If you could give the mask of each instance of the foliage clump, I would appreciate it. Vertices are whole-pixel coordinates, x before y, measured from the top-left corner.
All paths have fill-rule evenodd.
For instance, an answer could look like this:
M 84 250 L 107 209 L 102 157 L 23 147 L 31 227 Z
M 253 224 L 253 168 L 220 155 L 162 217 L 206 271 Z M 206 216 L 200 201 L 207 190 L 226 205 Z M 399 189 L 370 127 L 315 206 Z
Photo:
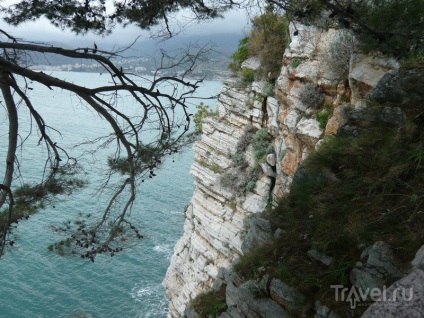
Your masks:
M 197 110 L 193 117 L 194 125 L 195 123 L 195 128 L 194 132 L 197 136 L 198 135 L 202 133 L 202 123 L 204 118 L 208 116 L 215 115 L 217 112 L 212 111 L 209 106 L 201 102 L 200 104 L 196 106 Z
M 219 316 L 219 315 L 227 310 L 226 297 L 225 290 L 226 286 L 224 284 L 219 290 L 215 291 L 210 291 L 206 293 L 201 294 L 192 300 L 191 304 L 196 313 L 202 317 L 207 317 L 214 318 Z
M 324 99 L 321 90 L 315 85 L 311 83 L 307 83 L 301 87 L 299 94 L 299 99 L 302 103 L 302 104 L 308 108 L 312 108 L 315 109 L 319 107 L 322 103 Z
M 329 27 L 352 30 L 358 40 L 360 49 L 365 52 L 378 51 L 384 54 L 401 58 L 405 58 L 416 52 L 424 50 L 424 27 L 422 21 L 424 14 L 424 0 L 365 0 L 355 1 L 353 6 L 351 1 L 311 0 L 303 0 L 301 1 L 287 1 L 278 3 L 279 7 L 286 10 L 291 19 L 299 20 L 303 23 L 315 25 L 319 27 Z
M 323 109 L 316 114 L 316 120 L 318 121 L 320 129 L 325 129 L 328 121 L 331 116 L 332 112 L 331 105 L 326 104 Z
M 359 17 L 369 29 L 368 33 L 366 30 L 360 33 L 360 41 L 365 52 L 376 50 L 380 51 L 386 54 L 398 57 L 405 57 L 409 55 L 414 51 L 422 51 L 424 48 L 424 26 L 421 19 L 424 15 L 424 0 L 374 0 L 368 3 L 364 1 L 360 2 L 357 9 L 358 19 Z
M 286 233 L 241 257 L 240 262 L 234 266 L 235 270 L 246 279 L 257 279 L 265 273 L 281 279 L 290 285 L 296 286 L 310 299 L 318 300 L 340 313 L 349 309 L 349 304 L 344 302 L 335 302 L 330 286 L 339 284 L 349 287 L 349 274 L 355 263 L 360 259 L 361 251 L 358 246 L 369 246 L 378 241 L 387 242 L 393 249 L 400 263 L 399 267 L 406 271 L 418 248 L 424 243 L 424 216 L 421 212 L 424 195 L 424 139 L 422 118 L 414 118 L 400 128 L 376 121 L 363 124 L 367 127 L 358 137 L 346 136 L 335 136 L 325 141 L 316 152 L 310 154 L 294 178 L 290 191 L 281 201 L 276 209 L 268 213 L 275 228 L 283 228 Z M 309 258 L 306 253 L 313 248 L 333 258 L 333 263 L 328 267 Z M 306 304 L 305 312 L 312 313 L 313 304 Z M 354 313 L 354 317 L 358 317 L 365 308 L 357 308 Z
M 251 69 L 247 68 L 244 68 L 240 70 L 239 74 L 241 81 L 241 85 L 245 87 L 249 85 L 255 81 L 255 71 Z
M 123 175 L 127 175 L 133 173 L 141 178 L 142 183 L 148 178 L 150 179 L 156 176 L 156 171 L 163 163 L 165 156 L 175 154 L 185 147 L 192 144 L 193 140 L 193 133 L 185 138 L 181 137 L 175 138 L 165 133 L 162 133 L 158 140 L 150 143 L 146 143 L 140 142 L 136 148 L 136 150 L 131 158 L 123 156 L 109 156 L 107 160 L 108 166 L 113 173 L 119 173 Z
M 236 50 L 231 56 L 231 60 L 232 60 L 229 64 L 229 69 L 236 72 L 240 70 L 241 69 L 241 65 L 244 61 L 248 59 L 249 55 L 248 48 L 249 37 L 247 36 L 239 40 L 238 48 Z
M 327 49 L 323 54 L 323 60 L 328 68 L 339 78 L 344 78 L 348 75 L 349 69 L 349 65 L 352 54 L 357 50 L 358 42 L 357 40 L 351 32 L 347 30 L 342 30 L 338 35 L 329 45 Z
M 267 128 L 257 130 L 250 124 L 245 127 L 245 129 L 237 144 L 235 154 L 230 156 L 233 162 L 233 167 L 221 175 L 220 184 L 225 188 L 234 190 L 236 194 L 243 195 L 254 190 L 257 181 L 261 173 L 260 162 L 266 155 L 273 152 L 273 148 L 271 142 L 271 137 L 268 132 Z M 250 169 L 244 153 L 250 145 L 252 145 L 255 161 Z
M 74 165 L 67 164 L 56 171 L 56 177 L 51 177 L 36 185 L 24 184 L 21 186 L 14 189 L 13 194 L 14 201 L 10 208 L 3 209 L 0 213 L 0 234 L 5 235 L 2 232 L 8 225 L 13 223 L 17 224 L 20 220 L 29 218 L 33 214 L 44 208 L 48 204 L 53 204 L 58 195 L 70 195 L 75 191 L 83 187 L 87 184 L 87 181 L 74 176 L 80 170 Z M 14 245 L 14 239 L 9 238 L 9 245 Z M 2 250 L 1 249 L 0 255 L 1 257 Z
M 236 152 L 244 152 L 250 144 L 256 131 L 252 124 L 248 124 L 244 129 L 244 131 L 240 138 L 239 139 L 236 146 Z
M 242 83 L 246 85 L 254 81 L 255 77 L 265 79 L 273 84 L 280 73 L 284 52 L 289 42 L 288 21 L 286 17 L 273 9 L 270 5 L 264 13 L 253 18 L 251 22 L 252 28 L 249 35 L 240 40 L 238 48 L 231 56 L 232 60 L 229 65 L 230 70 L 237 72 L 242 79 Z M 257 71 L 241 69 L 242 63 L 250 57 L 255 57 L 259 58 L 260 63 L 260 67 Z
M 252 145 L 254 150 L 254 156 L 257 161 L 261 160 L 264 156 L 272 152 L 271 136 L 269 135 L 268 130 L 267 128 L 260 128 L 255 134 L 252 141 Z
M 270 82 L 274 82 L 277 78 L 281 70 L 284 52 L 289 42 L 288 20 L 285 15 L 282 15 L 275 11 L 270 5 L 264 14 L 257 16 L 252 19 L 252 27 L 249 38 L 248 45 L 248 49 L 249 55 L 259 57 L 261 64 L 258 74 L 260 77 L 268 79 Z

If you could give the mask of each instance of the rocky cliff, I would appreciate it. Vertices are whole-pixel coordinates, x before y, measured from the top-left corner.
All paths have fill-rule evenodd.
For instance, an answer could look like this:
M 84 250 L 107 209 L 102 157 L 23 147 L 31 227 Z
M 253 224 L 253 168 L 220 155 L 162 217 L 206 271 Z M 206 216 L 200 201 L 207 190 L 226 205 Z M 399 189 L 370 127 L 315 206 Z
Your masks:
M 195 143 L 195 159 L 191 171 L 195 184 L 193 196 L 185 211 L 184 233 L 176 245 L 172 259 L 163 284 L 170 300 L 170 317 L 196 316 L 188 305 L 192 299 L 213 287 L 218 288 L 226 285 L 226 300 L 228 308 L 220 317 L 288 317 L 287 304 L 304 297 L 282 281 L 269 278 L 262 282 L 269 296 L 256 301 L 251 288 L 229 269 L 240 256 L 253 247 L 273 237 L 281 235 L 282 230 L 272 231 L 270 222 L 260 216 L 263 211 L 271 208 L 288 189 L 302 161 L 328 136 L 343 131 L 354 135 L 356 128 L 351 125 L 352 118 L 366 106 L 366 99 L 370 93 L 376 94 L 376 88 L 383 78 L 397 74 L 399 67 L 398 63 L 391 59 L 367 56 L 350 52 L 346 72 L 329 64 L 326 54 L 342 31 L 331 30 L 325 31 L 293 23 L 290 27 L 291 43 L 285 52 L 282 70 L 271 95 L 267 91 L 265 83 L 257 82 L 242 88 L 230 83 L 224 85 L 217 103 L 217 114 L 204 118 L 202 138 Z M 245 141 L 247 137 L 254 139 L 257 133 L 266 129 L 270 146 L 261 156 L 253 144 Z M 381 115 L 389 121 L 398 120 L 404 115 L 400 109 L 386 109 Z M 317 317 L 330 317 L 330 309 L 317 305 Z M 223 182 L 224 176 L 234 178 L 233 183 Z M 325 263 L 325 256 L 314 255 Z M 240 159 L 240 150 L 245 156 Z M 350 114 L 346 109 L 353 110 Z

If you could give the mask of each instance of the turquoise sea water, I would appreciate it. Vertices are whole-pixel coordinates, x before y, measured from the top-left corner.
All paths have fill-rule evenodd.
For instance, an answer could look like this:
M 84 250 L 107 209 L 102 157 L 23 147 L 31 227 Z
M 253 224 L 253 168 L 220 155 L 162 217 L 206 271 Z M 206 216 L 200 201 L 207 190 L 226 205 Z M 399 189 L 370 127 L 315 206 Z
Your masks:
M 113 154 L 113 149 L 105 149 L 92 155 L 86 155 L 79 160 L 86 168 L 86 176 L 90 186 L 69 197 L 63 197 L 57 202 L 33 216 L 27 221 L 21 222 L 14 232 L 17 237 L 16 245 L 0 260 L 0 317 L 10 318 L 57 317 L 81 317 L 85 314 L 94 317 L 166 317 L 167 303 L 164 289 L 161 285 L 173 251 L 173 247 L 183 230 L 184 206 L 189 202 L 193 189 L 193 182 L 188 172 L 194 156 L 190 149 L 168 160 L 155 178 L 143 184 L 132 212 L 145 238 L 115 257 L 100 255 L 94 263 L 74 257 L 61 257 L 47 250 L 47 246 L 61 238 L 51 231 L 50 225 L 58 225 L 80 212 L 86 213 L 102 206 L 107 198 L 96 193 L 93 188 L 102 180 L 106 155 Z M 88 110 L 68 94 L 60 91 L 51 91 L 46 88 L 34 87 L 35 106 L 50 124 L 62 132 L 63 136 L 56 135 L 58 142 L 70 146 L 108 131 L 107 125 L 101 122 L 97 115 Z M 44 151 L 35 138 L 29 138 L 24 145 L 20 157 L 22 174 L 25 182 L 31 182 L 39 179 L 42 173 Z M 99 74 L 59 72 L 52 74 L 80 84 L 94 85 L 107 79 Z M 0 158 L 4 158 L 7 124 L 5 111 L 0 107 Z M 207 81 L 201 89 L 201 94 L 207 96 L 218 93 L 221 83 Z M 31 126 L 23 107 L 20 116 L 22 138 L 26 137 Z M 82 153 L 84 149 L 78 148 L 74 151 Z

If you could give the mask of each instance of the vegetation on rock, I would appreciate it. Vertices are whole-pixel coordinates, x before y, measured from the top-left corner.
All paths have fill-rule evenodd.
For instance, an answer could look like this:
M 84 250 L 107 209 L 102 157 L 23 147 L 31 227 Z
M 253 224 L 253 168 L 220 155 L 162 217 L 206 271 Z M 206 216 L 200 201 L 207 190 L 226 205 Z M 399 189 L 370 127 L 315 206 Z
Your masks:
M 203 120 L 205 117 L 210 116 L 217 114 L 217 112 L 212 111 L 209 106 L 201 102 L 200 104 L 196 106 L 197 110 L 193 117 L 194 127 L 194 134 L 198 135 L 202 133 L 202 124 Z
M 225 285 L 216 291 L 210 291 L 206 293 L 200 295 L 193 300 L 191 304 L 196 313 L 202 317 L 209 317 L 214 318 L 218 317 L 221 313 L 226 311 L 227 307 L 225 295 Z
M 240 40 L 238 48 L 231 57 L 233 61 L 229 64 L 229 68 L 240 75 L 245 85 L 251 83 L 256 77 L 274 83 L 280 72 L 284 52 L 289 40 L 288 21 L 286 17 L 274 10 L 272 6 L 268 6 L 265 13 L 257 16 L 252 19 L 252 28 L 248 36 Z M 254 71 L 241 68 L 242 63 L 250 57 L 257 57 L 260 62 L 260 66 L 258 70 Z
M 268 132 L 267 128 L 264 128 L 257 130 L 251 125 L 247 125 L 244 130 L 243 134 L 238 141 L 235 154 L 230 156 L 233 162 L 233 167 L 221 175 L 220 180 L 220 185 L 226 188 L 234 190 L 236 194 L 243 195 L 254 190 L 256 183 L 260 176 L 261 172 L 260 163 L 266 155 L 273 152 L 273 148 L 271 142 L 271 137 Z M 254 161 L 253 165 L 250 168 L 245 153 L 250 144 L 251 146 L 252 144 Z
M 235 270 L 247 279 L 259 279 L 264 273 L 279 278 L 290 285 L 296 287 L 311 300 L 318 300 L 332 309 L 342 313 L 349 309 L 349 303 L 334 301 L 334 293 L 329 289 L 331 285 L 350 285 L 349 274 L 364 248 L 378 241 L 385 241 L 392 247 L 399 262 L 399 269 L 407 270 L 417 250 L 424 242 L 424 215 L 420 212 L 424 201 L 424 154 L 423 115 L 417 117 L 413 116 L 400 128 L 378 120 L 362 123 L 363 133 L 358 136 L 335 136 L 326 140 L 316 152 L 310 154 L 296 175 L 290 189 L 290 193 L 283 197 L 277 208 L 267 214 L 275 227 L 284 229 L 285 233 L 280 237 L 242 256 L 239 263 L 234 266 Z M 329 267 L 310 258 L 307 252 L 314 249 L 333 258 L 334 262 Z M 313 304 L 309 303 L 302 310 L 306 313 L 312 310 Z M 364 309 L 358 308 L 354 313 L 356 318 Z M 378 112 L 382 109 L 375 105 L 374 112 Z M 390 277 L 386 277 L 386 284 L 391 284 Z

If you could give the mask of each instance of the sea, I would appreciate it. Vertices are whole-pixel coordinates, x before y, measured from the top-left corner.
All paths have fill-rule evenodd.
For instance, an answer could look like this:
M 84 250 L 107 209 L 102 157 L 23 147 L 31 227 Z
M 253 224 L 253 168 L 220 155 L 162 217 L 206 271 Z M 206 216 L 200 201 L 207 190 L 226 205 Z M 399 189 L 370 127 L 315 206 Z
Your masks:
M 142 240 L 129 244 L 125 250 L 112 257 L 105 255 L 98 256 L 93 263 L 75 256 L 60 256 L 48 250 L 48 246 L 63 238 L 52 230 L 52 226 L 58 226 L 80 214 L 94 213 L 104 206 L 108 197 L 106 193 L 97 191 L 104 180 L 107 156 L 113 155 L 115 148 L 104 148 L 93 152 L 90 145 L 73 147 L 111 131 L 108 125 L 94 112 L 68 92 L 28 82 L 28 93 L 33 101 L 34 106 L 52 128 L 51 132 L 57 142 L 77 156 L 84 169 L 82 176 L 88 183 L 86 187 L 68 196 L 61 196 L 25 221 L 20 221 L 13 233 L 16 239 L 13 247 L 7 249 L 5 254 L 0 260 L 0 318 L 27 318 L 62 317 L 70 318 L 135 317 L 155 318 L 166 317 L 168 301 L 162 283 L 176 242 L 183 232 L 184 208 L 190 200 L 193 190 L 193 181 L 189 173 L 193 158 L 193 151 L 190 146 L 182 152 L 168 158 L 155 177 L 148 180 L 139 187 L 138 197 L 132 209 L 132 218 L 144 236 Z M 20 140 L 22 144 L 18 153 L 20 175 L 15 184 L 34 183 L 42 177 L 45 164 L 46 151 L 39 142 L 35 125 L 31 120 L 24 105 L 19 105 Z M 105 74 L 68 72 L 50 72 L 51 75 L 77 84 L 91 87 L 107 83 L 111 80 Z M 0 162 L 4 162 L 7 143 L 7 114 L 4 108 L 4 103 L 0 100 Z M 199 89 L 199 96 L 208 97 L 217 94 L 222 84 L 217 81 L 205 81 Z M 201 100 L 213 108 L 215 100 Z M 195 112 L 195 104 L 201 102 L 194 100 L 191 112 Z M 4 167 L 0 164 L 0 173 L 4 172 Z

